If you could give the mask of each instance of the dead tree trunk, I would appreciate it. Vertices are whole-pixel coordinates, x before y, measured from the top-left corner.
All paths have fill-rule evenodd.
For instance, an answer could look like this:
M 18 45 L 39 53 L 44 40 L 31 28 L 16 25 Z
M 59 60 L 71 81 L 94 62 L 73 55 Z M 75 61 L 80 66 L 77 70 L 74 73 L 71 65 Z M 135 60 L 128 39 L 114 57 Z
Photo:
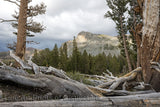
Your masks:
M 17 38 L 16 51 L 16 55 L 22 59 L 24 60 L 24 57 L 26 45 L 26 29 L 27 15 L 28 1 L 29 0 L 21 0 L 20 3 L 20 9 L 18 21 L 18 31 Z
M 160 72 L 157 72 L 159 71 L 155 69 L 160 69 L 157 65 L 152 66 L 151 62 L 155 62 L 159 63 L 160 61 L 160 16 L 160 0 L 144 0 L 143 6 L 144 4 L 143 11 L 143 30 L 142 35 L 141 52 L 141 63 L 143 74 L 144 82 L 147 83 L 151 84 L 156 91 L 160 91 Z

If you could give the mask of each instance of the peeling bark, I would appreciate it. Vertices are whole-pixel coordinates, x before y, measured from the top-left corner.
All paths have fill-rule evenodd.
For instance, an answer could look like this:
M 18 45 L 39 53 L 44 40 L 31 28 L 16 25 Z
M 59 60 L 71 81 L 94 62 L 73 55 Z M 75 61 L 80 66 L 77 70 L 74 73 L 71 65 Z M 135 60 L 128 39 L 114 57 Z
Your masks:
M 152 66 L 150 62 L 159 62 L 160 60 L 160 58 L 158 56 L 160 48 L 160 14 L 160 1 L 158 0 L 144 0 L 143 15 L 143 27 L 141 49 L 141 63 L 143 74 L 144 82 L 147 83 L 151 84 L 155 90 L 160 91 L 160 85 L 159 87 L 160 81 L 160 73 L 156 71 L 158 70 L 152 69 Z

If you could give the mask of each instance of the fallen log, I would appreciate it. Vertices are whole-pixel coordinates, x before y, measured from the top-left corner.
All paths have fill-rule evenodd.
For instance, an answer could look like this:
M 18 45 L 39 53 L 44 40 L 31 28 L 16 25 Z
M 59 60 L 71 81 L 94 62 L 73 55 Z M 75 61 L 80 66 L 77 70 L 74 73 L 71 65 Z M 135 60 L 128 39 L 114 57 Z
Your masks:
M 105 97 L 110 96 L 124 96 L 131 95 L 142 94 L 155 93 L 155 90 L 140 91 L 134 91 L 136 92 L 132 91 L 134 92 L 123 90 L 116 90 L 104 89 L 97 87 L 89 86 L 89 89 L 98 96 L 100 97 L 107 96 Z
M 80 75 L 90 78 L 100 79 L 107 80 L 107 78 L 103 76 L 95 75 L 84 74 L 80 74 Z
M 1 69 L 0 70 L 0 80 L 11 81 L 16 83 L 19 84 L 26 86 L 42 88 L 46 88 L 49 89 L 52 94 L 52 95 L 56 96 L 63 97 L 64 95 L 70 97 L 88 97 L 95 96 L 95 94 L 90 91 L 87 86 L 78 82 L 74 82 L 63 79 L 53 76 L 41 74 L 39 75 L 22 75 L 22 74 L 7 70 Z
M 82 97 L 99 96 L 124 95 L 141 94 L 154 92 L 154 90 L 143 91 L 133 92 L 126 91 L 126 83 L 131 80 L 135 79 L 136 76 L 138 72 L 139 72 L 143 69 L 140 67 L 139 67 L 127 74 L 119 78 L 118 77 L 114 77 L 112 73 L 108 71 L 107 70 L 108 74 L 104 73 L 105 77 L 103 76 L 94 75 L 82 74 L 80 74 L 89 78 L 95 78 L 101 82 L 102 80 L 102 84 L 98 85 L 97 87 L 89 86 L 83 84 L 73 80 L 69 78 L 63 70 L 60 70 L 50 66 L 51 67 L 45 67 L 36 65 L 31 59 L 32 59 L 32 55 L 28 61 L 28 64 L 23 61 L 18 57 L 11 51 L 10 54 L 22 67 L 23 69 L 27 69 L 32 70 L 34 71 L 36 75 L 33 75 L 21 73 L 16 72 L 16 69 L 12 70 L 13 69 L 0 69 L 0 80 L 7 80 L 26 86 L 34 87 L 39 88 L 45 88 L 49 89 L 52 94 L 52 95 L 57 96 L 57 95 L 61 97 L 65 96 L 70 97 Z M 121 84 L 123 84 L 123 90 L 114 90 Z M 52 75 L 44 75 L 46 74 L 54 74 Z M 104 84 L 105 81 L 109 81 L 105 83 Z M 109 88 L 107 89 L 102 89 L 104 88 Z
M 43 72 L 41 69 L 44 69 L 43 67 L 40 67 L 40 69 L 41 71 L 46 74 L 50 73 L 56 76 L 64 79 L 71 80 L 66 74 L 63 70 L 60 70 L 50 66 L 51 67 L 45 67 L 45 68 L 46 69 L 48 70 L 43 70 Z
M 0 100 L 2 98 L 3 94 L 1 90 L 0 91 Z
M 43 73 L 46 74 L 50 74 L 50 73 L 56 76 L 64 79 L 71 80 L 66 74 L 63 70 L 60 70 L 50 66 L 50 67 L 39 66 L 32 61 L 32 57 L 31 55 L 28 61 L 28 64 L 26 63 L 14 54 L 13 51 L 10 51 L 10 56 L 12 57 L 21 65 L 23 69 L 33 70 L 36 75 Z
M 97 98 L 99 97 L 82 98 L 69 98 L 58 100 L 40 101 L 34 101 L 16 102 L 8 102 L 0 103 L 0 106 L 3 107 L 51 107 L 49 106 L 56 107 L 147 107 L 145 106 L 154 107 L 159 107 L 160 105 L 160 93 L 153 93 L 149 94 L 143 94 L 124 96 L 109 97 L 105 97 Z
M 97 87 L 102 88 L 108 88 L 109 86 L 109 89 L 113 90 L 117 88 L 119 85 L 120 84 L 125 82 L 128 81 L 132 80 L 136 77 L 137 73 L 141 71 L 142 69 L 143 68 L 139 67 L 129 73 L 121 77 L 110 81 L 102 84 Z
M 32 65 L 33 70 L 35 74 L 39 74 L 40 73 L 40 69 L 38 65 L 32 62 L 32 57 L 31 55 L 28 61 L 28 63 L 31 67 Z
M 15 55 L 13 51 L 10 51 L 10 56 L 16 60 L 21 66 L 23 69 L 27 69 L 32 70 L 32 67 L 31 67 L 26 63 L 19 58 L 19 57 Z

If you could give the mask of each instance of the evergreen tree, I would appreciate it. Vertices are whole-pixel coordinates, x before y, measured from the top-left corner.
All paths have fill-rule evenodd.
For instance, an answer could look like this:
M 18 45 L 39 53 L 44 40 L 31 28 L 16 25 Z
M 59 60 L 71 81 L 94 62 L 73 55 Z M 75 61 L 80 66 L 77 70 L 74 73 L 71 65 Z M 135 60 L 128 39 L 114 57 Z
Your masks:
M 77 43 L 75 38 L 74 36 L 73 44 L 73 48 L 71 60 L 72 66 L 73 70 L 72 68 L 73 72 L 78 71 L 79 65 L 78 65 L 80 61 L 80 55 L 81 55 L 77 47 Z
M 58 68 L 59 60 L 59 53 L 58 48 L 56 43 L 54 47 L 54 48 L 51 52 L 51 56 L 52 56 L 50 60 L 51 62 L 50 61 L 51 65 L 52 66 L 56 68 Z
M 81 69 L 82 73 L 89 73 L 90 66 L 88 65 L 90 65 L 89 62 L 89 57 L 85 49 L 82 56 L 81 65 L 82 65 Z
M 94 73 L 92 67 L 93 69 L 94 64 L 94 60 L 92 56 L 91 55 L 90 53 L 89 56 L 89 74 L 93 74 Z
M 129 70 L 130 72 L 132 69 L 131 63 L 128 51 L 129 46 L 128 43 L 127 39 L 125 34 L 127 33 L 127 27 L 125 13 L 127 12 L 128 8 L 127 9 L 128 0 L 106 0 L 107 2 L 108 7 L 111 9 L 111 10 L 106 13 L 105 16 L 106 17 L 108 17 L 112 19 L 116 24 L 116 28 L 118 32 L 119 35 L 118 39 L 119 37 L 119 41 L 121 44 L 121 52 L 124 52 L 126 57 Z
M 95 57 L 94 64 L 94 68 L 91 69 L 94 69 L 94 73 L 97 74 L 101 74 L 106 71 L 107 65 L 106 59 L 106 55 L 104 54 L 99 54 Z
M 60 48 L 59 57 L 59 65 L 58 65 L 61 70 L 62 68 L 65 72 L 67 69 L 67 64 L 68 66 L 67 62 L 68 64 L 68 58 L 64 50 L 64 46 L 63 48 Z
M 17 42 L 15 42 L 12 44 L 8 44 L 8 47 L 12 49 L 15 49 L 16 46 L 16 55 L 22 59 L 23 61 L 25 57 L 26 43 L 29 42 L 33 42 L 31 41 L 27 41 L 27 40 L 26 36 L 31 37 L 35 36 L 29 32 L 37 33 L 41 33 L 44 29 L 43 25 L 39 23 L 34 21 L 33 18 L 33 17 L 41 14 L 45 14 L 46 10 L 46 7 L 43 2 L 39 5 L 33 6 L 29 6 L 29 2 L 30 4 L 32 0 L 18 0 L 14 1 L 8 0 L 4 0 L 15 4 L 19 7 L 19 12 L 14 12 L 17 13 L 12 16 L 16 19 L 11 21 L 14 21 L 12 24 L 12 26 L 17 29 L 17 31 L 13 33 L 17 35 Z
M 132 41 L 133 43 L 131 44 L 132 48 L 129 53 L 133 56 L 131 56 L 132 63 L 138 67 L 140 66 L 140 61 L 139 52 L 140 46 L 140 42 L 139 42 L 141 37 L 141 33 L 138 32 L 142 29 L 140 28 L 141 29 L 137 29 L 140 24 L 142 27 L 142 15 L 138 12 L 140 12 L 140 6 L 139 8 L 137 0 L 129 0 L 130 8 L 128 11 L 129 11 L 128 14 L 129 12 L 129 17 L 127 23 L 128 21 L 128 28 L 131 35 Z M 137 65 L 136 63 L 137 61 Z
M 66 58 L 68 58 L 68 54 L 67 51 L 68 47 L 67 49 L 67 43 L 65 42 L 63 46 L 63 51 Z

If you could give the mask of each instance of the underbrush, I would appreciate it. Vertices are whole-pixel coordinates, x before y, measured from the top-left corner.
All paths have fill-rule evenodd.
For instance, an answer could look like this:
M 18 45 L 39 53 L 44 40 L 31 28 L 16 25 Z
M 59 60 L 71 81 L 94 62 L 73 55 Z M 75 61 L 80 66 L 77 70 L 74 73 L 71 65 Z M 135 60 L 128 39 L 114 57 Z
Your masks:
M 95 85 L 93 83 L 88 80 L 88 78 L 82 75 L 78 72 L 72 73 L 74 72 L 67 72 L 67 76 L 68 76 L 72 79 L 80 82 L 88 85 Z

